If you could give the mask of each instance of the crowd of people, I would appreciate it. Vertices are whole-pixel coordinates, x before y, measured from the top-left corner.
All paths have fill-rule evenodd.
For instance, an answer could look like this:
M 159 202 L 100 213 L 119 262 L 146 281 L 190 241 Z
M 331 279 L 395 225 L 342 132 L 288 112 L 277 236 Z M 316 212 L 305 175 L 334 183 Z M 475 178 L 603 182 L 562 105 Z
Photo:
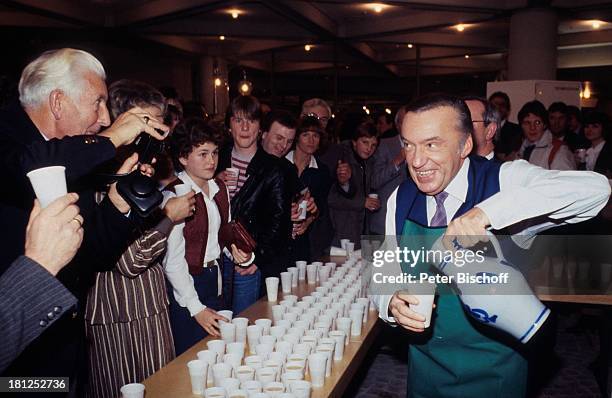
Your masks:
M 116 397 L 122 384 L 142 381 L 207 335 L 219 335 L 220 310 L 229 309 L 239 313 L 263 296 L 262 280 L 279 274 L 298 260 L 314 261 L 348 238 L 359 246 L 362 235 L 418 234 L 430 227 L 446 226 L 454 234 L 484 235 L 484 227 L 499 229 L 543 215 L 559 224 L 571 224 L 595 217 L 608 201 L 612 171 L 612 146 L 606 142 L 611 126 L 606 114 L 594 111 L 582 116 L 580 110 L 558 102 L 546 109 L 538 100 L 524 104 L 518 114 L 518 126 L 507 120 L 511 104 L 507 94 L 496 92 L 488 99 L 479 97 L 427 96 L 398 109 L 394 116 L 384 112 L 372 118 L 365 114 L 342 124 L 343 140 L 328 126 L 334 115 L 326 101 L 316 98 L 305 101 L 298 115 L 283 109 L 265 109 L 254 96 L 238 96 L 231 101 L 223 120 L 211 119 L 197 103 L 186 104 L 144 82 L 120 80 L 107 87 L 104 67 L 88 52 L 68 48 L 46 52 L 24 68 L 19 85 L 19 99 L 0 112 L 0 160 L 6 175 L 0 200 L 0 216 L 5 222 L 1 239 L 0 320 L 3 347 L 0 354 L 0 368 L 4 376 L 69 376 L 72 396 Z M 463 336 L 448 336 L 489 367 L 499 366 L 503 386 L 521 390 L 525 365 L 512 349 L 492 340 L 484 341 L 488 355 L 475 348 L 484 338 L 465 323 L 454 323 L 461 309 L 456 297 L 439 304 L 438 319 L 449 317 Z M 138 214 L 117 190 L 117 183 L 101 177 L 135 170 L 154 178 L 164 198 L 161 207 L 146 218 Z M 41 211 L 26 175 L 31 170 L 53 165 L 65 165 L 69 194 Z M 407 308 L 413 298 L 398 294 L 377 299 L 382 318 L 414 332 L 423 331 L 422 319 Z M 412 366 L 411 380 L 448 379 L 439 369 L 431 374 L 431 361 L 447 362 L 439 347 L 413 345 L 424 367 Z M 140 163 L 133 143 L 143 132 L 167 144 L 152 165 Z M 587 172 L 577 175 L 549 170 L 587 170 L 606 175 L 606 179 Z M 600 216 L 599 228 L 610 228 L 609 219 Z M 553 226 L 537 224 L 530 233 Z

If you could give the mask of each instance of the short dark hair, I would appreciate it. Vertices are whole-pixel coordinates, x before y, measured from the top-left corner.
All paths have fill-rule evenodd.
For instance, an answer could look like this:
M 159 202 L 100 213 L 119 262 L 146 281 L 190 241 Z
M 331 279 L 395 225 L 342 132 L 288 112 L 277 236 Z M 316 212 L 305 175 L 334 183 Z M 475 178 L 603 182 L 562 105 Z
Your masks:
M 291 129 L 295 129 L 298 123 L 296 118 L 290 112 L 283 110 L 274 110 L 267 113 L 264 117 L 261 126 L 262 132 L 268 132 L 274 122 L 278 123 L 287 128 Z
M 261 121 L 262 116 L 261 107 L 260 103 L 258 99 L 252 96 L 245 96 L 241 95 L 234 98 L 230 103 L 227 109 L 226 115 L 225 119 L 226 127 L 230 128 L 230 119 L 239 115 L 243 115 L 252 120 Z
M 458 129 L 467 136 L 471 135 L 473 132 L 473 126 L 471 116 L 469 109 L 465 103 L 461 98 L 452 95 L 444 94 L 430 94 L 417 98 L 406 106 L 406 113 L 418 113 L 442 107 L 450 107 L 458 114 L 459 118 Z
M 567 116 L 568 116 L 568 109 L 567 105 L 563 102 L 554 102 L 549 106 L 548 111 L 548 113 L 558 112 L 562 113 Z
M 127 79 L 123 79 L 112 83 L 109 87 L 109 105 L 112 118 L 115 119 L 121 114 L 137 106 L 141 107 L 154 106 L 159 108 L 164 115 L 166 111 L 166 98 L 156 88 L 146 83 L 134 80 Z
M 221 132 L 210 123 L 201 118 L 194 118 L 184 119 L 176 126 L 170 138 L 170 146 L 173 160 L 176 168 L 182 171 L 183 167 L 178 160 L 189 156 L 192 151 L 199 146 L 206 143 L 210 143 L 219 146 L 222 140 Z
M 500 91 L 497 91 L 495 92 L 489 96 L 488 101 L 490 102 L 495 98 L 502 98 L 505 102 L 508 108 L 510 109 L 511 105 L 510 99 L 508 95 L 504 92 Z
M 301 118 L 297 127 L 296 132 L 296 138 L 302 134 L 311 131 L 319 134 L 322 139 L 324 135 L 324 130 L 318 118 L 314 116 L 306 116 Z
M 377 131 L 375 125 L 370 121 L 364 121 L 357 125 L 352 135 L 352 141 L 356 141 L 360 138 L 364 137 L 371 138 L 373 137 L 378 139 Z
M 394 123 L 393 116 L 385 111 L 383 111 L 378 113 L 375 120 L 376 120 L 377 122 L 380 117 L 384 117 L 387 124 L 389 124 L 393 125 Z
M 477 101 L 481 103 L 484 108 L 484 112 L 482 116 L 485 127 L 492 123 L 495 123 L 498 127 L 500 123 L 500 117 L 499 113 L 491 103 L 484 98 L 479 96 L 465 96 L 462 98 L 464 102 L 469 101 Z
M 605 139 L 609 139 L 612 128 L 610 121 L 610 119 L 607 114 L 602 112 L 596 111 L 592 111 L 585 116 L 584 121 L 584 126 L 591 124 L 600 124 L 602 127 L 602 134 Z
M 520 125 L 523 121 L 528 115 L 530 113 L 537 116 L 541 118 L 543 123 L 548 127 L 548 113 L 544 105 L 538 100 L 536 100 L 525 103 L 518 113 L 518 121 Z
M 572 115 L 576 117 L 576 118 L 580 123 L 582 120 L 582 114 L 580 109 L 576 106 L 572 105 L 568 105 L 567 108 L 567 115 L 570 116 Z

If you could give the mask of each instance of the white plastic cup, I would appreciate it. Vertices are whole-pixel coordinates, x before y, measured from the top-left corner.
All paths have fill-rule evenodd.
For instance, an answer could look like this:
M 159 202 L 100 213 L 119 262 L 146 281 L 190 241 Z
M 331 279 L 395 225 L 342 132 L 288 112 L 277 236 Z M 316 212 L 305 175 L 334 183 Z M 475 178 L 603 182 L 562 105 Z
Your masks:
M 203 362 L 207 363 L 207 381 L 212 382 L 213 378 L 212 370 L 212 366 L 217 362 L 218 355 L 216 351 L 210 350 L 204 350 L 197 353 L 197 358 Z
M 285 308 L 281 305 L 273 305 L 271 309 L 272 311 L 272 319 L 274 324 L 277 325 L 280 320 L 282 320 L 282 317 L 285 311 Z
M 217 386 L 216 387 L 212 387 L 208 388 L 204 391 L 204 397 L 207 398 L 225 398 L 226 396 L 226 392 L 224 388 Z
M 312 383 L 304 380 L 298 381 L 292 381 L 290 384 L 290 391 L 294 394 L 296 398 L 310 398 L 311 394 L 312 387 Z
M 269 302 L 276 302 L 278 298 L 278 292 L 279 278 L 275 277 L 268 277 L 264 279 L 266 280 L 265 281 L 267 293 L 267 297 Z
M 226 172 L 227 178 L 228 176 L 227 185 L 229 190 L 236 190 L 239 177 L 239 169 L 231 167 L 225 170 Z
M 292 354 L 293 350 L 293 346 L 294 344 L 288 341 L 281 341 L 276 343 L 276 351 L 281 352 L 282 352 L 288 355 Z
M 273 352 L 274 346 L 271 344 L 263 344 L 259 343 L 255 348 L 257 355 L 263 359 L 264 361 L 267 360 L 270 353 Z
M 288 372 L 283 372 L 281 375 L 281 381 L 285 386 L 286 390 L 289 390 L 291 382 L 297 380 L 303 380 L 304 376 L 298 371 L 286 371 Z
M 255 373 L 255 369 L 250 366 L 246 365 L 243 365 L 236 368 L 235 369 L 235 373 L 236 377 L 241 383 L 245 381 L 252 380 L 254 379 Z
M 232 365 L 225 363 L 218 363 L 213 366 L 213 376 L 214 386 L 220 387 L 222 379 L 230 378 L 232 373 Z
M 224 322 L 220 322 L 219 327 L 222 339 L 226 342 L 226 344 L 232 343 L 235 342 L 236 329 L 236 325 L 231 323 Z
M 326 364 L 325 377 L 327 377 L 331 376 L 332 363 L 334 354 L 334 347 L 332 347 L 325 345 L 320 345 L 316 348 L 316 352 L 319 353 L 326 355 Z
M 354 250 L 355 244 L 352 242 L 350 242 L 346 244 L 347 253 L 347 257 L 350 258 L 354 258 Z
M 67 190 L 65 172 L 65 166 L 49 166 L 30 171 L 27 175 L 29 179 L 42 208 L 46 207 L 55 200 L 67 194 Z
M 297 267 L 289 267 L 288 266 L 287 271 L 291 273 L 292 279 L 291 286 L 293 287 L 297 287 L 298 285 L 298 283 L 299 271 Z
M 344 348 L 347 339 L 344 331 L 337 330 L 329 332 L 329 337 L 335 340 L 334 355 L 334 360 L 337 361 L 342 360 L 344 352 Z
M 296 261 L 296 266 L 298 269 L 298 279 L 301 280 L 305 280 L 306 278 L 306 272 L 307 262 L 305 261 Z
M 241 365 L 242 361 L 242 356 L 238 354 L 233 354 L 229 353 L 224 355 L 223 359 L 223 363 L 225 363 L 231 366 L 233 371 L 234 370 Z
M 319 267 L 317 273 L 318 271 L 318 278 L 321 284 L 327 281 L 328 279 L 328 270 L 324 267 Z
M 308 365 L 311 381 L 313 387 L 321 387 L 324 385 L 327 359 L 327 355 L 320 353 L 309 354 L 308 361 Z
M 226 342 L 223 340 L 215 339 L 217 340 L 211 340 L 207 342 L 207 347 L 208 349 L 217 353 L 217 359 L 222 358 L 225 353 Z
M 341 248 L 346 251 L 347 249 L 347 244 L 350 243 L 350 239 L 342 239 L 340 240 Z
M 306 343 L 298 343 L 293 346 L 293 354 L 303 355 L 306 356 L 310 354 L 311 352 L 311 345 Z
M 247 391 L 243 389 L 238 389 L 234 390 L 228 394 L 228 398 L 248 398 L 249 396 Z
M 253 396 L 254 394 L 261 393 L 262 391 L 262 385 L 260 381 L 256 380 L 249 380 L 241 383 L 241 388 L 247 391 L 249 398 Z
M 229 321 L 227 322 L 232 322 L 233 318 L 233 311 L 229 310 L 222 310 L 217 312 L 220 315 L 224 317 Z
M 266 393 L 271 398 L 276 398 L 285 391 L 285 387 L 283 383 L 279 382 L 271 382 L 264 385 L 263 392 Z
M 143 398 L 144 396 L 145 386 L 140 383 L 130 383 L 121 387 L 120 390 L 123 398 Z
M 257 355 L 253 355 L 246 357 L 244 360 L 244 364 L 251 367 L 256 370 L 257 370 L 262 367 L 263 360 L 261 356 Z
M 238 355 L 241 359 L 244 357 L 245 349 L 246 344 L 242 342 L 235 342 L 226 345 L 226 350 L 227 354 L 229 354 Z
M 193 190 L 191 186 L 191 185 L 182 183 L 184 184 L 178 184 L 174 186 L 174 191 L 175 189 L 176 196 L 182 196 L 187 194 Z
M 268 383 L 276 381 L 276 373 L 277 373 L 275 368 L 267 367 L 263 367 L 261 368 L 256 370 L 256 378 L 261 382 L 263 386 L 267 385 Z
M 298 208 L 299 206 L 299 211 L 298 220 L 305 220 L 307 215 L 307 208 L 308 204 L 306 200 L 303 200 L 299 203 Z
M 276 336 L 268 335 L 264 336 L 263 335 L 260 339 L 260 344 L 266 344 L 274 346 L 276 342 L 277 339 Z M 270 329 L 272 329 L 271 327 Z
M 206 362 L 199 360 L 192 360 L 187 363 L 187 365 L 190 377 L 192 389 L 192 393 L 195 395 L 202 395 L 206 387 L 207 372 L 207 368 L 208 364 Z
M 272 325 L 272 320 L 271 320 L 267 318 L 260 318 L 255 321 L 255 325 L 262 327 L 262 335 L 268 335 L 269 333 L 270 328 Z
M 282 291 L 284 293 L 290 293 L 291 291 L 292 280 L 292 276 L 290 272 L 281 272 L 280 275 Z
M 370 193 L 369 195 L 368 193 L 368 198 L 378 199 L 378 194 L 376 193 Z
M 235 337 L 235 341 L 241 343 L 246 343 L 247 341 L 247 332 L 248 322 L 249 322 L 248 318 L 241 317 L 237 317 L 232 319 L 232 323 L 236 325 Z
M 317 265 L 315 264 L 308 264 L 306 268 L 307 279 L 307 283 L 310 284 L 314 284 L 316 283 L 317 271 Z
M 240 382 L 238 379 L 234 378 L 226 378 L 222 380 L 221 381 L 219 387 L 223 387 L 228 395 L 234 391 L 238 390 L 240 387 Z

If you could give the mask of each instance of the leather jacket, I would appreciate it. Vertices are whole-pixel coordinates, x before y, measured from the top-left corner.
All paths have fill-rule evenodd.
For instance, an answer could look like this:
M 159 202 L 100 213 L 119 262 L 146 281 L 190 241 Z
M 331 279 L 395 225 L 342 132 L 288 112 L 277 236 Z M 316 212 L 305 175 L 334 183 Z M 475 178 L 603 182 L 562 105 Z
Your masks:
M 288 242 L 291 236 L 291 195 L 287 185 L 286 173 L 280 163 L 281 159 L 266 153 L 262 148 L 258 148 L 247 169 L 248 178 L 242 187 L 231 200 L 231 210 L 232 218 L 240 220 L 250 233 L 257 243 L 255 263 L 262 272 L 263 276 L 279 276 L 280 272 L 285 271 L 288 265 Z M 217 173 L 231 167 L 231 158 L 232 146 L 221 149 Z

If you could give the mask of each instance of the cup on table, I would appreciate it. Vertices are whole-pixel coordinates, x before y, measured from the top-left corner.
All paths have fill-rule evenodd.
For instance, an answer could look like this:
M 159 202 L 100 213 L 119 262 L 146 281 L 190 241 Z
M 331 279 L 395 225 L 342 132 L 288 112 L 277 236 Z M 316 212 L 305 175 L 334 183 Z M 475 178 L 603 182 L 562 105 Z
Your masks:
M 342 249 L 346 251 L 347 249 L 347 244 L 350 243 L 350 239 L 340 239 L 340 244 Z
M 296 344 L 293 346 L 293 354 L 308 356 L 311 352 L 311 346 L 310 344 L 302 343 L 303 342 Z
M 318 272 L 318 278 L 321 284 L 327 281 L 328 279 L 328 270 L 324 267 L 320 267 L 317 272 Z
M 223 356 L 223 363 L 225 363 L 231 366 L 233 370 L 240 366 L 242 361 L 242 356 L 238 354 L 234 354 L 228 353 Z
M 224 388 L 227 394 L 229 394 L 234 391 L 239 389 L 240 387 L 240 382 L 237 378 L 228 378 L 221 380 L 219 387 L 220 387 Z
M 308 365 L 311 382 L 313 387 L 321 387 L 324 385 L 327 359 L 327 355 L 320 353 L 309 354 L 308 361 Z
M 281 284 L 282 292 L 285 293 L 289 293 L 291 292 L 292 280 L 292 276 L 290 272 L 286 271 L 280 273 Z
M 267 393 L 268 394 L 270 398 L 275 398 L 277 397 L 285 391 L 285 387 L 283 383 L 274 381 L 275 382 L 271 382 L 264 385 L 263 392 Z
M 248 398 L 249 396 L 247 391 L 242 389 L 236 389 L 232 391 L 232 392 L 228 394 L 228 398 Z
M 335 340 L 334 353 L 334 360 L 337 361 L 342 360 L 344 352 L 344 346 L 346 345 L 347 337 L 344 331 L 338 330 L 333 331 L 329 332 L 329 337 Z
M 290 355 L 293 351 L 293 346 L 294 344 L 288 341 L 280 341 L 276 343 L 276 351 L 282 352 L 288 354 L 286 355 Z
M 232 323 L 236 326 L 235 335 L 235 340 L 236 342 L 245 343 L 247 342 L 247 332 L 248 322 L 249 322 L 248 318 L 241 317 L 237 317 L 232 319 Z
M 217 311 L 217 313 L 227 319 L 228 322 L 232 322 L 233 316 L 233 311 L 229 310 L 219 310 L 221 311 Z
M 207 368 L 208 364 L 201 360 L 192 360 L 187 363 L 187 365 L 190 377 L 192 389 L 192 393 L 196 395 L 202 395 L 206 387 L 207 372 Z
M 354 250 L 355 244 L 352 242 L 348 242 L 346 245 L 347 257 L 352 258 L 354 258 Z
M 286 372 L 281 373 L 281 382 L 285 385 L 285 389 L 288 390 L 292 381 L 301 380 L 303 380 L 304 376 L 298 371 L 290 371 Z
M 290 301 L 294 306 L 298 301 L 298 296 L 290 294 L 291 295 L 284 295 L 284 300 Z
M 273 348 L 274 348 L 273 344 L 265 344 L 259 343 L 255 348 L 257 354 L 263 361 L 267 360 L 270 353 L 273 352 Z
M 261 382 L 263 386 L 267 385 L 268 383 L 276 381 L 276 373 L 277 375 L 276 369 L 268 367 L 263 367 L 261 368 L 256 370 L 256 378 Z
M 240 359 L 244 358 L 245 348 L 246 344 L 242 342 L 233 342 L 235 343 L 230 343 L 226 345 L 226 350 L 227 354 L 239 355 Z
M 197 358 L 207 364 L 207 381 L 212 382 L 213 378 L 212 370 L 212 366 L 217 362 L 218 353 L 212 350 L 202 350 L 197 353 Z
M 269 302 L 276 302 L 278 298 L 278 292 L 279 278 L 275 277 L 268 277 L 264 279 L 266 280 L 265 281 L 267 293 L 267 297 Z
M 365 307 L 363 302 L 362 302 L 357 301 L 350 305 L 350 310 L 358 310 L 362 311 L 362 323 L 366 323 L 367 321 L 367 313 L 368 315 L 367 308 L 367 304 L 366 302 Z
M 250 366 L 246 365 L 242 365 L 234 369 L 235 370 L 236 378 L 241 381 L 241 383 L 248 380 L 253 380 L 255 375 L 255 369 Z
M 353 310 L 349 310 L 349 316 L 351 320 L 351 336 L 359 336 L 361 335 L 363 312 L 361 309 L 351 309 Z
M 276 337 L 276 341 L 278 341 L 284 336 L 286 332 L 286 328 L 283 326 L 272 326 L 270 329 L 270 336 L 272 336 Z
M 245 358 L 244 359 L 244 364 L 256 370 L 257 370 L 262 367 L 263 360 L 261 356 L 257 355 L 252 355 Z
M 277 340 L 276 336 L 268 335 L 264 336 L 263 335 L 260 339 L 260 344 L 264 344 L 275 345 Z
M 219 325 L 220 333 L 223 340 L 227 344 L 235 342 L 236 330 L 236 325 L 232 323 L 224 322 L 220 322 Z
M 270 328 L 272 325 L 272 320 L 265 318 L 260 318 L 255 321 L 255 325 L 261 326 L 262 328 L 262 335 L 268 335 L 269 333 Z
M 269 356 L 268 360 L 271 361 L 276 361 L 277 363 L 284 364 L 288 355 L 284 352 L 277 351 L 273 351 Z
M 142 383 L 130 383 L 120 387 L 120 391 L 123 398 L 144 398 L 145 387 Z
M 232 373 L 232 365 L 225 363 L 218 363 L 213 366 L 213 378 L 214 386 L 221 386 L 221 381 L 226 378 L 230 378 Z
M 225 170 L 226 172 L 226 177 L 225 182 L 229 191 L 235 191 L 237 188 L 238 181 L 240 172 L 237 168 L 230 167 Z
M 207 342 L 207 347 L 208 349 L 217 353 L 217 359 L 222 358 L 222 357 L 225 353 L 226 342 L 224 340 L 216 339 L 215 340 L 211 340 Z
M 289 321 L 292 325 L 296 320 L 297 322 L 298 314 L 290 312 L 288 312 L 283 314 L 282 319 L 283 320 Z
M 46 207 L 55 200 L 67 194 L 67 190 L 64 166 L 50 166 L 33 170 L 26 174 L 29 179 L 35 193 L 39 201 L 42 208 Z
M 311 382 L 303 380 L 298 381 L 292 381 L 290 384 L 290 391 L 294 394 L 296 398 L 310 398 L 312 387 Z
M 248 381 L 243 381 L 241 384 L 241 388 L 247 391 L 247 392 L 250 398 L 251 397 L 255 394 L 263 392 L 262 391 L 262 385 L 260 381 L 256 380 L 246 380 Z
M 191 185 L 182 183 L 184 184 L 178 184 L 174 186 L 174 190 L 176 194 L 176 196 L 182 196 L 187 194 L 193 190 L 191 186 Z
M 263 366 L 261 367 L 267 368 L 271 368 L 275 370 L 277 377 L 279 376 L 282 370 L 284 362 L 269 358 L 269 359 L 263 362 Z
M 317 265 L 315 264 L 308 264 L 306 269 L 307 279 L 307 283 L 310 284 L 314 284 L 316 283 L 317 271 Z
M 226 392 L 224 388 L 217 386 L 216 387 L 212 387 L 208 388 L 204 391 L 204 397 L 207 398 L 225 398 L 226 396 Z
M 292 278 L 290 279 L 292 280 L 291 285 L 292 287 L 296 287 L 298 286 L 299 272 L 297 266 L 295 267 L 289 267 L 288 266 L 287 271 L 290 272 Z
M 249 354 L 255 354 L 255 346 L 259 343 L 262 336 L 263 330 L 260 325 L 251 325 L 247 327 L 247 341 L 249 348 Z
M 326 360 L 325 377 L 329 377 L 331 374 L 332 365 L 334 353 L 334 348 L 326 345 L 320 345 L 316 347 L 315 352 L 317 353 L 321 353 L 325 355 L 326 355 Z
M 344 332 L 346 336 L 345 345 L 348 345 L 349 341 L 348 335 L 349 336 L 351 336 L 352 322 L 351 318 L 347 317 L 341 317 L 336 320 L 337 330 Z
M 301 280 L 305 280 L 306 278 L 306 272 L 307 262 L 305 261 L 296 261 L 296 266 L 298 269 L 298 279 Z
M 279 322 L 278 321 L 282 320 L 282 317 L 285 311 L 285 307 L 281 305 L 273 305 L 271 309 L 272 311 L 272 316 L 273 322 L 275 325 Z

